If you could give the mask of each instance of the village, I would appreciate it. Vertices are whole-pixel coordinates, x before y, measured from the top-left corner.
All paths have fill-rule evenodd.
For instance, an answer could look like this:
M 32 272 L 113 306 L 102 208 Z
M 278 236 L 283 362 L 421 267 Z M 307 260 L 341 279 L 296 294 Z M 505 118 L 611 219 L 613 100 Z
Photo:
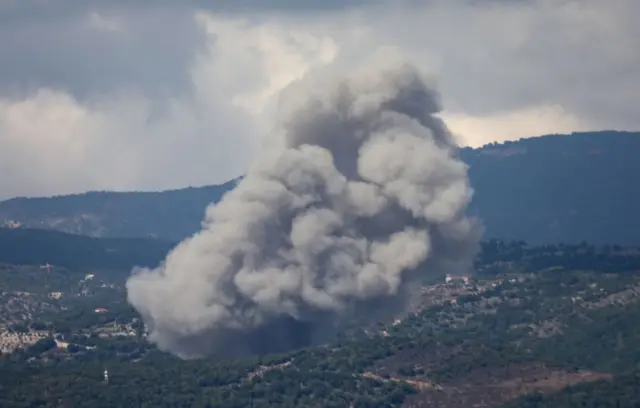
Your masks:
M 132 337 L 138 335 L 135 318 L 123 320 L 118 311 L 114 311 L 102 303 L 118 306 L 124 303 L 123 288 L 111 282 L 101 280 L 93 273 L 80 275 L 70 273 L 57 282 L 58 275 L 51 275 L 54 265 L 44 264 L 39 267 L 39 271 L 33 267 L 19 267 L 1 270 L 6 278 L 2 283 L 4 287 L 0 294 L 0 354 L 9 354 L 47 339 L 54 339 L 57 349 L 66 350 L 69 344 L 67 338 L 71 336 L 96 336 L 104 339 L 114 337 Z M 13 282 L 19 272 L 21 282 Z M 75 317 L 82 315 L 81 321 Z M 12 290 L 19 286 L 21 290 Z M 50 287 L 55 290 L 46 291 Z M 65 325 L 65 319 L 70 323 Z
M 58 290 L 45 293 L 35 290 L 31 292 L 24 291 L 0 292 L 0 353 L 9 354 L 33 345 L 42 340 L 55 339 L 57 349 L 64 350 L 70 345 L 67 340 L 71 336 L 96 337 L 102 339 L 146 336 L 144 325 L 136 316 L 124 320 L 118 312 L 92 301 L 98 290 L 108 293 L 107 300 L 119 308 L 126 304 L 123 288 L 112 283 L 102 282 L 94 273 L 83 276 L 65 292 Z M 460 296 L 478 295 L 503 283 L 502 279 L 478 281 L 468 276 L 444 275 L 442 279 L 438 282 L 423 286 L 405 314 L 397 317 L 390 326 L 398 325 L 409 313 L 414 313 L 428 307 L 449 303 L 455 304 Z M 55 327 L 47 326 L 37 322 L 51 320 L 64 313 L 81 311 L 86 325 L 74 330 L 59 330 Z M 41 267 L 48 271 L 53 267 L 47 264 Z M 389 335 L 383 330 L 382 335 Z

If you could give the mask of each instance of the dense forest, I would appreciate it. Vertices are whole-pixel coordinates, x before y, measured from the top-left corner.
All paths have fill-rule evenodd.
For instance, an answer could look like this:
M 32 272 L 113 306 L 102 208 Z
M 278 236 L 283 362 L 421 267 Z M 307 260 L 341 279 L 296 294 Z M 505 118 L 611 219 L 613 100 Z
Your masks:
M 576 244 L 584 240 L 594 244 L 640 245 L 640 218 L 635 215 L 640 203 L 640 186 L 634 178 L 640 173 L 640 163 L 635 156 L 640 149 L 640 133 L 607 131 L 544 136 L 499 144 L 495 143 L 477 149 L 465 148 L 460 151 L 460 156 L 469 166 L 469 177 L 475 192 L 470 211 L 482 219 L 486 228 L 486 236 L 501 239 L 523 239 L 532 244 L 556 243 L 563 242 Z M 219 201 L 223 194 L 237 185 L 234 180 L 220 185 L 152 193 L 130 193 L 98 192 L 49 198 L 19 198 L 0 202 L 0 225 L 55 229 L 67 232 L 96 236 L 115 237 L 154 237 L 177 241 L 199 230 L 207 203 Z

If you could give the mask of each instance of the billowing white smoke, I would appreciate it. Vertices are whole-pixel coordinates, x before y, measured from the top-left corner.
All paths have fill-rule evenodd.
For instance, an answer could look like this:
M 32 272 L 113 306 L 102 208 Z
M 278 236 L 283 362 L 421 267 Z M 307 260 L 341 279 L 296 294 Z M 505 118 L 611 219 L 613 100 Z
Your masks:
M 187 358 L 234 348 L 253 352 L 251 344 L 261 344 L 260 352 L 308 343 L 317 335 L 292 333 L 301 330 L 298 322 L 328 330 L 334 321 L 375 313 L 402 302 L 408 285 L 434 269 L 469 262 L 479 236 L 475 223 L 464 214 L 473 193 L 467 178 L 467 166 L 456 157 L 456 147 L 442 121 L 433 115 L 439 111 L 437 96 L 412 66 L 404 65 L 354 77 L 296 95 L 297 104 L 281 122 L 282 142 L 266 149 L 239 184 L 216 205 L 209 206 L 202 231 L 177 246 L 158 269 L 138 269 L 127 283 L 128 297 L 150 329 L 150 339 L 160 347 Z

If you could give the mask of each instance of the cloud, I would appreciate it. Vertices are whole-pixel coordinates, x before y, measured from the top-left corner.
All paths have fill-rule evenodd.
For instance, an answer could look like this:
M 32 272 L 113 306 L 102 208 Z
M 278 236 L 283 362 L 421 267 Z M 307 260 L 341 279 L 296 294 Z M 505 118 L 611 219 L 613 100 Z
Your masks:
M 0 90 L 0 197 L 76 192 L 91 189 L 157 189 L 218 182 L 244 172 L 267 134 L 272 133 L 281 89 L 319 68 L 343 72 L 385 46 L 431 73 L 442 96 L 443 117 L 465 143 L 476 145 L 495 139 L 507 139 L 549 132 L 602 128 L 637 129 L 640 125 L 637 109 L 640 99 L 640 29 L 632 18 L 640 12 L 640 2 L 624 0 L 614 2 L 551 0 L 473 2 L 469 0 L 388 2 L 384 1 L 319 2 L 217 2 L 213 7 L 204 2 L 86 2 L 63 0 L 53 3 L 5 2 L 0 8 L 0 49 L 3 66 Z
M 440 115 L 453 133 L 460 144 L 467 146 L 478 147 L 493 142 L 500 142 L 539 135 L 558 133 L 569 133 L 579 131 L 587 131 L 591 129 L 574 116 L 568 113 L 560 106 L 536 106 L 529 108 L 498 113 L 482 116 L 474 116 L 457 113 Z
M 0 25 L 0 36 L 5 39 L 0 45 L 0 58 L 3 62 L 3 70 L 0 79 L 0 90 L 6 95 L 17 97 L 27 96 L 42 87 L 48 87 L 67 92 L 84 101 L 95 94 L 107 94 L 125 89 L 138 90 L 152 97 L 156 97 L 188 91 L 191 85 L 189 70 L 198 51 L 207 39 L 193 20 L 193 13 L 186 10 L 176 13 L 161 9 L 147 11 L 111 9 L 104 11 L 88 10 L 84 13 L 76 13 L 47 19 L 43 17 L 6 21 L 6 17 Z

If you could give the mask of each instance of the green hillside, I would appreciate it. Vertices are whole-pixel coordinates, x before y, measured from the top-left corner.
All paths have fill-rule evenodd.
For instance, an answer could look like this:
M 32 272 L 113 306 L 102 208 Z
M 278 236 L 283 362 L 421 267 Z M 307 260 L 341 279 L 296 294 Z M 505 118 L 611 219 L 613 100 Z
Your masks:
M 486 236 L 504 239 L 522 239 L 531 243 L 561 242 L 640 245 L 640 216 L 636 213 L 640 207 L 640 184 L 636 179 L 640 171 L 640 133 L 614 132 L 596 132 L 547 136 L 491 145 L 478 149 L 463 149 L 462 159 L 470 165 L 471 184 L 476 191 L 471 210 L 483 219 L 487 229 Z
M 222 355 L 188 362 L 158 351 L 146 338 L 136 314 L 127 304 L 122 280 L 99 274 L 88 280 L 82 268 L 56 271 L 46 276 L 36 267 L 0 264 L 0 318 L 12 325 L 1 327 L 2 341 L 17 333 L 43 336 L 36 342 L 0 356 L 0 407 L 141 407 L 230 408 L 253 407 L 381 408 L 404 407 L 466 408 L 476 406 L 499 408 L 595 407 L 630 408 L 639 406 L 638 381 L 640 370 L 640 331 L 636 323 L 640 317 L 640 248 L 581 246 L 527 246 L 519 242 L 486 241 L 476 262 L 477 272 L 469 283 L 443 281 L 424 285 L 419 303 L 395 322 L 385 321 L 341 334 L 327 345 L 288 351 L 280 354 L 231 358 Z M 62 292 L 58 300 L 46 295 L 51 289 Z M 95 307 L 108 307 L 108 313 L 94 313 Z M 104 382 L 104 369 L 108 369 L 109 383 Z

